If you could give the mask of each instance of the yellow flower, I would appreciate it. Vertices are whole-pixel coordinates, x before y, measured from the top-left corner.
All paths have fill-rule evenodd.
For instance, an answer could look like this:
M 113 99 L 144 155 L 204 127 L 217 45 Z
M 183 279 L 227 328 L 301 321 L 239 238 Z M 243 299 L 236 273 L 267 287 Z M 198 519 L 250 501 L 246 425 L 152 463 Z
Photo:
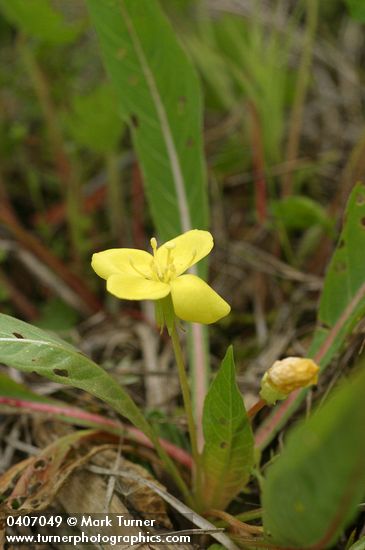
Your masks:
M 165 243 L 158 248 L 156 238 L 151 239 L 152 254 L 142 250 L 125 248 L 108 250 L 94 254 L 92 258 L 92 267 L 99 276 L 107 280 L 107 291 L 119 298 L 130 300 L 160 300 L 171 294 L 175 314 L 182 320 L 207 324 L 212 323 L 227 315 L 230 311 L 230 306 L 207 284 L 197 276 L 190 274 L 183 275 L 184 272 L 207 255 L 213 247 L 213 238 L 209 232 L 200 230 L 191 230 Z
M 275 362 L 267 371 L 264 375 L 261 382 L 261 390 L 260 394 L 263 399 L 269 403 L 274 403 L 276 400 L 285 399 L 289 393 L 297 389 L 307 387 L 316 383 L 317 385 L 319 369 L 315 362 L 308 358 L 290 357 Z

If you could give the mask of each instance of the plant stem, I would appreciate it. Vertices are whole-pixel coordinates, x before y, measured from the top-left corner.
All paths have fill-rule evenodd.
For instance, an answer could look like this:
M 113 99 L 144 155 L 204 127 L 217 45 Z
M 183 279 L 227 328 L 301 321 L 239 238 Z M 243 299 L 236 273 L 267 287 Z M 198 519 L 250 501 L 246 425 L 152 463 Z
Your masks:
M 248 410 L 247 414 L 250 420 L 252 421 L 253 419 L 259 411 L 267 405 L 266 401 L 262 399 L 260 399 Z
M 181 476 L 177 468 L 165 450 L 162 446 L 158 437 L 154 430 L 147 423 L 148 429 L 144 432 L 151 440 L 154 445 L 157 452 L 169 473 L 184 497 L 185 500 L 188 505 L 194 507 L 194 501 L 185 482 Z
M 178 335 L 177 333 L 175 320 L 169 330 L 173 346 L 174 353 L 178 369 L 179 378 L 183 397 L 185 411 L 187 416 L 188 426 L 194 465 L 194 492 L 199 504 L 201 496 L 201 456 L 198 451 L 197 432 L 193 414 L 192 403 L 189 386 L 183 355 Z

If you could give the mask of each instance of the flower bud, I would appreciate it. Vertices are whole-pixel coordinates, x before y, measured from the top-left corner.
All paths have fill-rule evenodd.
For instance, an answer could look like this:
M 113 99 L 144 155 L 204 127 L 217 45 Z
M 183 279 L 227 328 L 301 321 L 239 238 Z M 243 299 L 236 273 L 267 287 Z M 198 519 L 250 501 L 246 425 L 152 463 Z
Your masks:
M 269 404 L 273 404 L 278 400 L 282 400 L 286 398 L 288 394 L 297 389 L 307 387 L 317 383 L 319 368 L 311 359 L 294 357 L 289 357 L 275 362 L 268 370 L 262 378 L 260 396 Z

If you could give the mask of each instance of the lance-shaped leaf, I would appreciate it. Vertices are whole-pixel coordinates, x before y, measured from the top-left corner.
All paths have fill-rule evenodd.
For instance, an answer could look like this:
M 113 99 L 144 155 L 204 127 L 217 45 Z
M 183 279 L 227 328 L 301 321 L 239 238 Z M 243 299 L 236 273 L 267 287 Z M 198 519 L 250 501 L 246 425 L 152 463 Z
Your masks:
M 55 336 L 51 335 L 40 329 L 6 315 L 0 313 L 0 362 L 26 372 L 34 372 L 53 381 L 79 388 L 92 394 L 110 405 L 113 409 L 126 418 L 146 435 L 153 443 L 160 457 L 186 497 L 188 497 L 188 491 L 175 466 L 162 447 L 155 432 L 133 400 L 120 384 L 89 358 L 69 344 Z
M 0 362 L 26 372 L 34 372 L 53 381 L 82 389 L 94 395 L 104 401 L 148 435 L 150 435 L 150 428 L 142 413 L 128 394 L 113 378 L 86 356 L 69 344 L 58 338 L 38 328 L 4 314 L 0 314 Z
M 134 145 L 142 171 L 149 206 L 158 235 L 164 242 L 192 228 L 204 229 L 208 227 L 208 208 L 205 165 L 203 159 L 202 96 L 199 81 L 192 64 L 180 44 L 157 0 L 87 0 L 92 21 L 97 31 L 106 67 L 119 99 L 120 112 L 131 128 Z M 201 407 L 206 393 L 207 375 L 207 330 L 200 325 L 195 325 L 189 332 L 191 345 L 193 396 L 198 429 L 201 425 Z M 207 270 L 207 262 L 201 262 L 197 268 L 199 275 L 205 277 Z
M 202 103 L 199 82 L 192 65 L 187 57 L 156 0 L 87 0 L 92 20 L 97 30 L 107 69 L 118 94 L 121 113 L 132 129 L 133 140 L 142 170 L 151 211 L 158 233 L 163 240 L 167 240 L 190 228 L 207 228 L 207 201 L 202 143 Z
M 205 477 L 204 500 L 207 509 L 212 508 L 224 509 L 227 505 L 244 487 L 247 482 L 254 463 L 254 455 L 253 436 L 250 423 L 246 413 L 242 397 L 235 379 L 235 367 L 232 347 L 229 347 L 218 373 L 209 390 L 204 404 L 203 425 L 205 444 L 203 455 Z
M 297 548 L 330 548 L 354 516 L 365 492 L 365 441 L 364 437 L 365 415 L 364 399 L 365 387 L 364 360 L 361 367 L 354 378 L 334 391 L 333 396 L 306 421 L 292 430 L 282 453 L 268 470 L 263 492 L 264 528 L 275 544 Z

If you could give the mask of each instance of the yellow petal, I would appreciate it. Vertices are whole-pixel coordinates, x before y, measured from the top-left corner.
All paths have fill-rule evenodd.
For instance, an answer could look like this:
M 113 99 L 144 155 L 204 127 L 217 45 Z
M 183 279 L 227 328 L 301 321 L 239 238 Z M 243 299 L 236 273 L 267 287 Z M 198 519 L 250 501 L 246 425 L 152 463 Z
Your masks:
M 146 278 L 151 276 L 151 269 L 150 265 L 153 259 L 151 254 L 145 251 L 137 249 L 119 248 L 121 249 L 111 249 L 93 254 L 91 265 L 95 272 L 102 278 L 107 279 L 111 274 L 121 273 L 137 276 L 139 272 L 144 274 Z
M 210 286 L 197 276 L 188 274 L 179 277 L 171 282 L 171 292 L 175 313 L 182 320 L 187 321 L 208 324 L 215 322 L 229 313 L 231 308 Z
M 159 265 L 163 267 L 166 266 L 168 249 L 172 249 L 171 254 L 176 271 L 176 275 L 179 275 L 203 258 L 212 250 L 214 244 L 212 235 L 208 231 L 198 230 L 191 230 L 161 245 L 157 250 L 156 257 Z
M 170 291 L 170 288 L 168 284 L 156 281 L 144 279 L 141 276 L 114 274 L 107 279 L 107 291 L 121 299 L 136 300 L 154 300 L 162 298 L 168 295 Z

